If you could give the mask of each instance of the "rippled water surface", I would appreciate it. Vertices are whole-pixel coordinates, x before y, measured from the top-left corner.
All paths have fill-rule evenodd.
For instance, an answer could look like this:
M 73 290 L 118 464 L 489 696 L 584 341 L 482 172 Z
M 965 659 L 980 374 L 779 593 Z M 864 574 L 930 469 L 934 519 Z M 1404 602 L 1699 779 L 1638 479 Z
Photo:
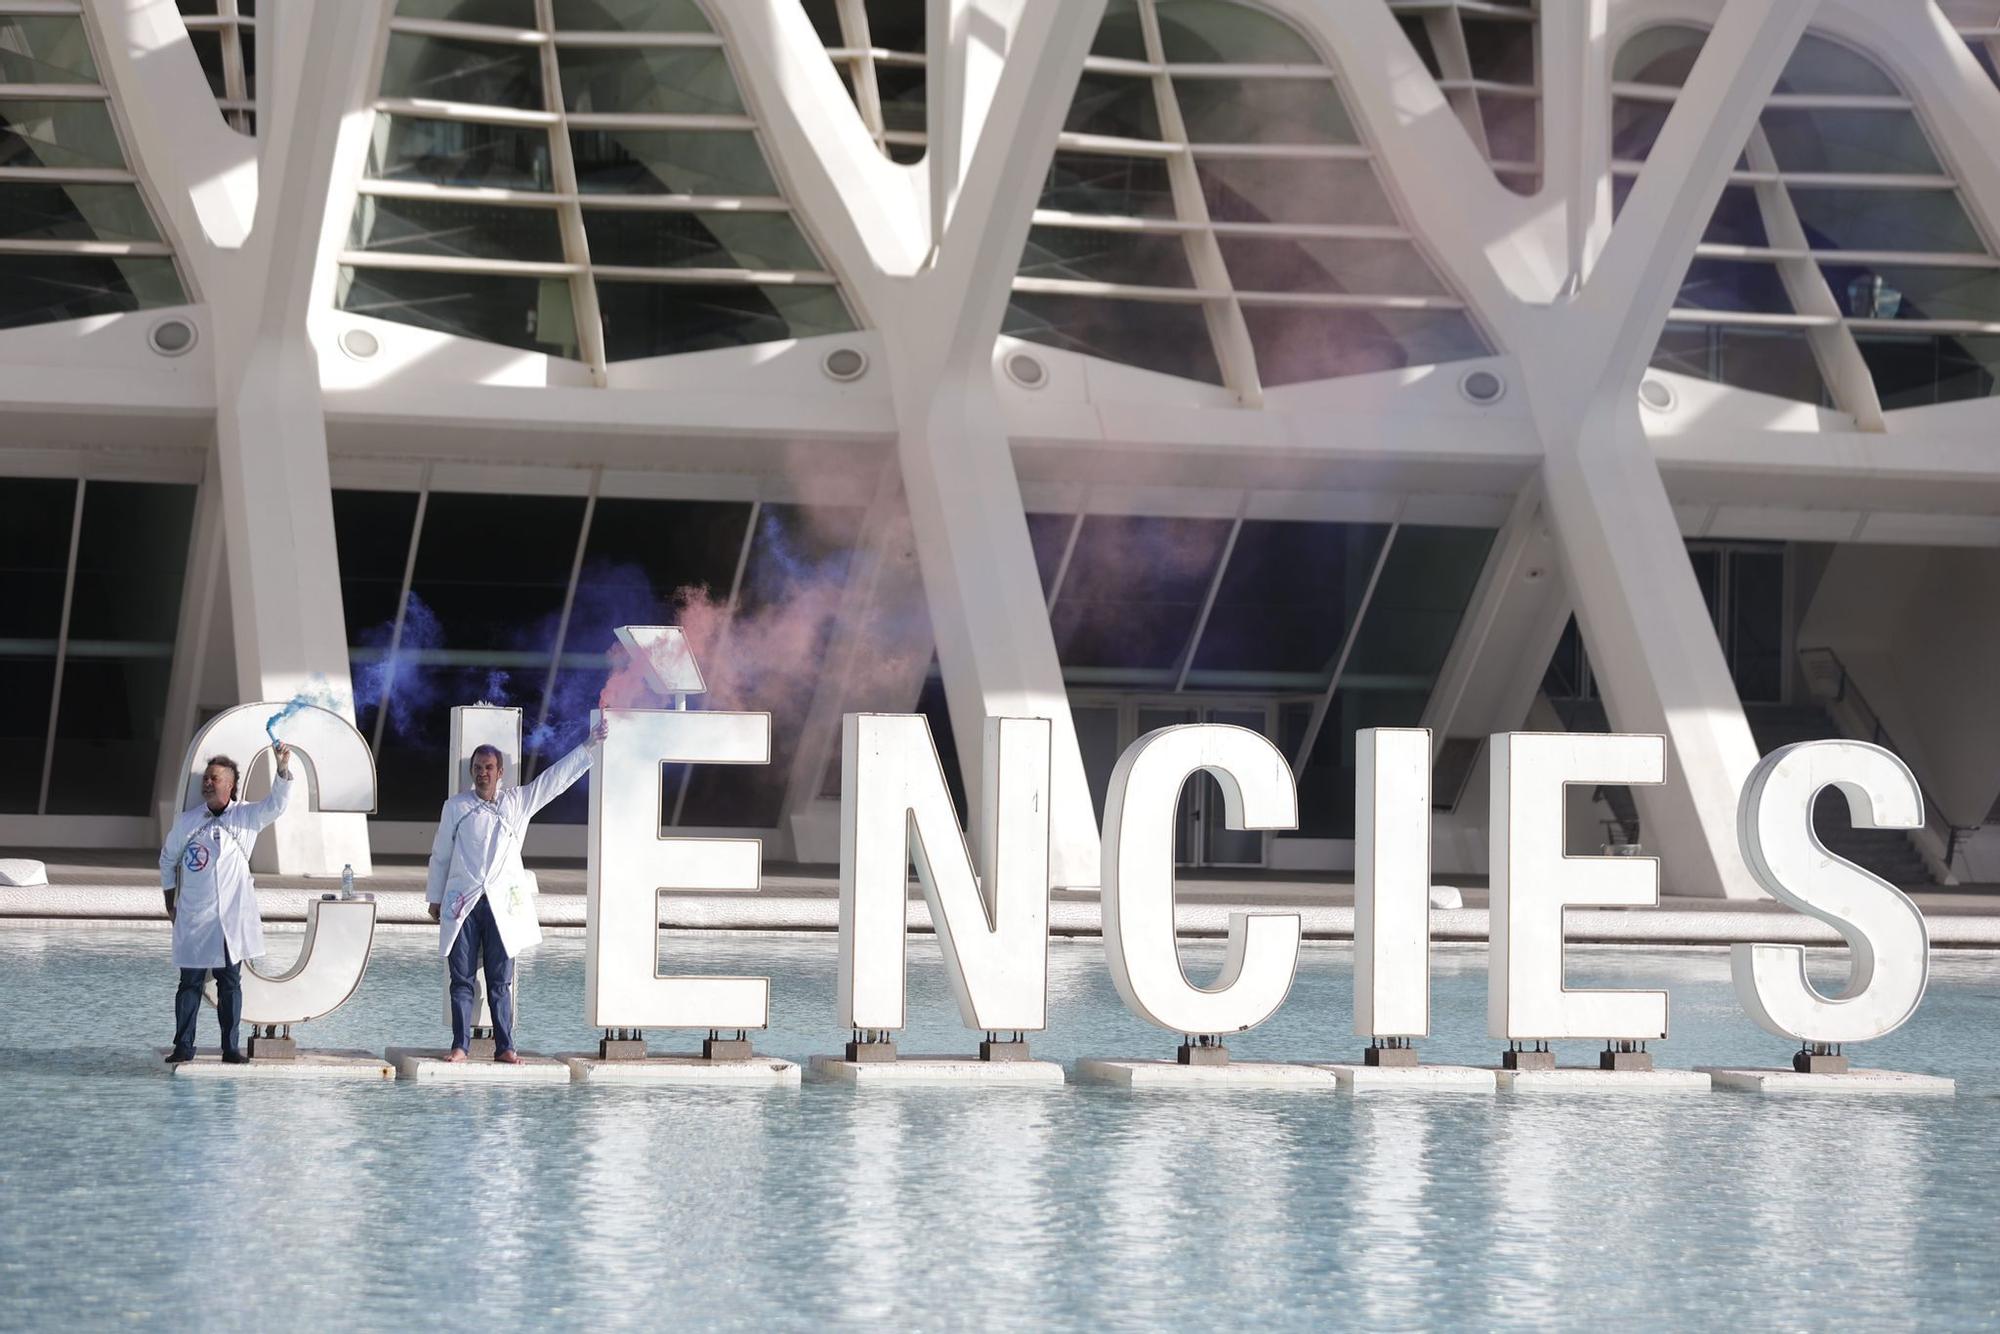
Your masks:
M 1999 1317 L 2000 959 L 1941 955 L 1917 1019 L 1867 1052 L 1867 1063 L 1958 1076 L 1956 1099 L 1782 1100 L 1721 1093 L 1662 1097 L 985 1090 L 465 1088 L 175 1081 L 156 1062 L 170 1034 L 173 976 L 162 931 L 0 927 L 0 1327 L 303 1328 L 879 1324 L 970 1327 L 1519 1326 L 1991 1327 Z M 1663 1064 L 1781 1064 L 1788 1053 L 1745 1020 L 1731 997 L 1723 953 L 1572 950 L 1572 983 L 1668 987 L 1675 1037 L 1656 1048 Z M 676 968 L 771 975 L 775 1024 L 758 1048 L 795 1059 L 836 1048 L 831 939 L 711 938 L 671 942 Z M 368 1048 L 442 1041 L 442 973 L 429 938 L 385 932 L 357 999 L 302 1033 L 308 1046 Z M 1093 943 L 1055 945 L 1047 1057 L 1167 1054 L 1172 1041 L 1124 1013 Z M 1231 1044 L 1244 1057 L 1326 1059 L 1350 1055 L 1350 950 L 1309 946 L 1291 1000 L 1268 1026 Z M 539 1051 L 583 1050 L 581 940 L 552 938 L 523 970 L 523 1045 Z M 1429 1059 L 1493 1063 L 1484 1028 L 1484 951 L 1440 950 Z M 967 1049 L 930 940 L 913 941 L 910 1051 Z M 1186 949 L 1197 976 L 1221 951 Z M 299 937 L 273 934 L 274 956 L 289 957 Z

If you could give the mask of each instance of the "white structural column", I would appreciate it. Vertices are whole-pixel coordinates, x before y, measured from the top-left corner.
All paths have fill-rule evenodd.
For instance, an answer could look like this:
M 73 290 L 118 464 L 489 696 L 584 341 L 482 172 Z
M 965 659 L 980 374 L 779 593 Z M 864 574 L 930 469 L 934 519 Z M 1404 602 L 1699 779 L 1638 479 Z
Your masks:
M 969 801 L 976 809 L 986 717 L 1047 717 L 1053 723 L 1051 877 L 1058 886 L 1094 885 L 1099 871 L 1094 816 L 993 379 L 992 353 L 1035 203 L 1103 6 L 1101 0 L 1048 4 L 1019 0 L 935 0 L 929 14 L 931 88 L 928 160 L 915 168 L 896 168 L 878 154 L 797 6 L 751 0 L 714 9 L 738 56 L 738 68 L 801 214 L 821 219 L 820 241 L 884 342 L 898 418 L 898 454 Z
M 1639 790 L 1643 842 L 1668 853 L 1664 871 L 1674 892 L 1711 897 L 1762 898 L 1736 847 L 1733 815 L 1738 790 L 1756 762 L 1756 750 L 1639 416 L 1636 390 L 1699 236 L 1813 7 L 1809 0 L 1774 4 L 1734 0 L 1721 15 L 1611 235 L 1575 300 L 1530 312 L 1543 327 L 1518 351 L 1531 407 L 1543 437 L 1545 508 L 1614 730 L 1667 735 L 1673 760 L 1666 786 Z
M 258 34 L 264 50 L 259 199 L 249 241 L 237 255 L 231 279 L 210 296 L 218 342 L 217 445 L 239 692 L 250 698 L 282 698 L 317 685 L 329 688 L 345 716 L 353 716 L 318 362 L 308 331 L 342 130 L 361 115 L 387 6 L 376 0 L 295 0 L 266 17 Z M 369 863 L 366 824 L 351 817 L 324 817 L 312 827 L 280 832 L 277 869 L 293 873 L 331 873 L 350 862 L 359 870 Z

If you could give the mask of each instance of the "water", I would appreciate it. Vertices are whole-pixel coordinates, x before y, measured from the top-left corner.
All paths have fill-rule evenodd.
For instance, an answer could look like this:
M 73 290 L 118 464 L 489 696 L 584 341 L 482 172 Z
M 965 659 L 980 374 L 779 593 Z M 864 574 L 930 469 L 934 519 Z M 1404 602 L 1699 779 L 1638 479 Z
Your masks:
M 984 1328 L 1546 1326 L 1991 1327 L 2000 1316 L 2000 1274 L 1990 1258 L 2000 1175 L 1991 1146 L 2000 1124 L 2000 958 L 1941 954 L 1925 1004 L 1908 1029 L 1868 1048 L 1867 1064 L 1957 1075 L 1956 1099 L 1782 1100 L 1721 1093 L 1662 1097 L 985 1090 L 454 1088 L 171 1080 L 152 1054 L 170 1035 L 173 974 L 158 930 L 0 928 L 0 1327 L 302 1328 L 909 1325 Z M 1663 1064 L 1781 1064 L 1788 1053 L 1734 1006 L 1723 953 L 1575 950 L 1572 982 L 1670 989 L 1674 1039 L 1655 1048 Z M 674 938 L 669 961 L 687 971 L 769 973 L 776 1024 L 759 1049 L 797 1059 L 836 1048 L 831 939 Z M 441 969 L 429 937 L 385 932 L 356 1001 L 303 1033 L 309 1046 L 371 1048 L 443 1041 Z M 1122 1011 L 1095 944 L 1056 944 L 1050 1030 L 1035 1043 L 1039 1056 L 1165 1055 L 1172 1043 Z M 1231 1044 L 1242 1057 L 1349 1056 L 1350 950 L 1308 946 L 1292 999 L 1268 1026 Z M 584 1049 L 580 939 L 553 938 L 523 967 L 523 1044 L 537 1051 Z M 1440 949 L 1429 1059 L 1492 1063 L 1497 1045 L 1483 1037 L 1484 951 Z M 913 941 L 910 1050 L 966 1050 L 932 941 Z M 1198 977 L 1222 957 L 1207 945 L 1185 950 Z M 289 956 L 299 937 L 273 933 L 274 956 Z

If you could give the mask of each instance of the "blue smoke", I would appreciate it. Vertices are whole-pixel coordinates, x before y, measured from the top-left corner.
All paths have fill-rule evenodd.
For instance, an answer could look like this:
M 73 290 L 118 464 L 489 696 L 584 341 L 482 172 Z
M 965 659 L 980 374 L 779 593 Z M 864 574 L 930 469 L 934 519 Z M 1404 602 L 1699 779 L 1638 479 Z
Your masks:
M 318 707 L 338 712 L 343 701 L 323 675 L 315 675 L 276 713 L 266 720 L 267 737 L 274 746 L 281 742 L 277 730 L 279 725 L 308 707 Z
M 441 688 L 435 668 L 427 664 L 427 655 L 443 648 L 446 639 L 437 616 L 414 591 L 407 598 L 400 640 L 395 637 L 393 620 L 371 630 L 361 637 L 364 646 L 381 650 L 378 658 L 359 665 L 355 673 L 357 712 L 379 707 L 387 710 L 388 725 L 401 738 L 419 734 L 425 717 L 438 705 Z

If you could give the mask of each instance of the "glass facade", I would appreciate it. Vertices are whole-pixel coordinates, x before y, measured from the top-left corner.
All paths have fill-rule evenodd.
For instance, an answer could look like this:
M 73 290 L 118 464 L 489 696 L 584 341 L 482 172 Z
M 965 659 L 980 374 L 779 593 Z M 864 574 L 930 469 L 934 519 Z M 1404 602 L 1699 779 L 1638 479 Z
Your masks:
M 1809 32 L 1785 67 L 1686 275 L 1653 363 L 1663 369 L 1861 414 L 1994 394 L 2000 365 L 2000 255 L 1971 220 L 1954 177 L 1925 132 L 1913 104 L 1890 76 L 1861 52 Z M 1706 39 L 1703 29 L 1676 25 L 1647 29 L 1624 44 L 1614 68 L 1613 131 L 1618 205 L 1622 205 Z M 1865 367 L 1866 386 L 1841 367 Z
M 852 331 L 852 312 L 784 195 L 760 144 L 721 38 L 694 1 L 568 0 L 543 6 L 506 0 L 400 0 L 386 50 L 368 161 L 337 284 L 337 303 L 344 310 L 605 368 L 607 363 Z
M 1426 261 L 1383 184 L 1331 70 L 1303 34 L 1269 12 L 1230 0 L 1112 0 L 1086 62 L 1037 209 L 1003 332 L 1035 342 L 1256 395 L 1262 388 L 1488 355 L 1492 349 L 1459 300 Z M 1500 25 L 1527 31 L 1532 81 L 1533 9 L 1501 8 Z M 1535 155 L 1531 96 L 1529 168 Z
M 1535 194 L 1540 188 L 1542 158 L 1538 29 L 1539 0 L 1471 0 L 1388 0 L 1405 33 L 1474 143 L 1502 183 L 1520 194 Z
M 226 123 L 241 134 L 256 134 L 256 0 L 176 0 L 193 48 Z
M 146 816 L 150 811 L 192 526 L 195 487 L 100 480 L 0 478 L 0 507 L 9 517 L 0 528 L 0 604 L 8 609 L 0 653 L 0 814 Z
M 886 157 L 908 165 L 924 159 L 927 140 L 927 80 L 926 3 L 922 0 L 803 0 L 805 11 L 828 52 L 871 137 Z
M 128 165 L 89 37 L 79 13 L 0 14 L 0 329 L 184 304 L 188 299 L 172 255 Z

